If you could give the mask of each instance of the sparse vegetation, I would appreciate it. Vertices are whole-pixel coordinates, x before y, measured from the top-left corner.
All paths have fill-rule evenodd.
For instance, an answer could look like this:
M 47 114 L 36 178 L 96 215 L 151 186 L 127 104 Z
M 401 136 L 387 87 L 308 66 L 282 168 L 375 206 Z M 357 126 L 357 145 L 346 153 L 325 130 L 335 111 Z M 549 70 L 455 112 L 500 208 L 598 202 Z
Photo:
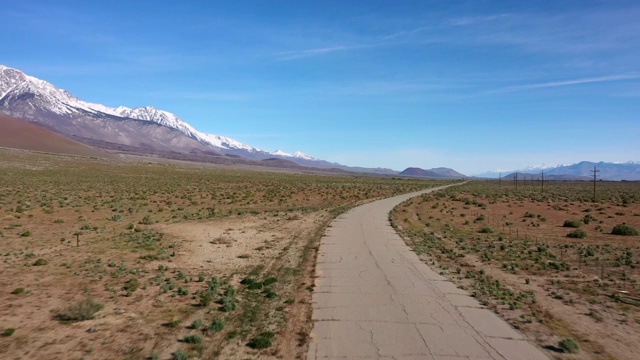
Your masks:
M 272 340 L 275 335 L 274 333 L 270 332 L 263 332 L 256 336 L 251 339 L 247 345 L 252 348 L 256 349 L 260 349 L 267 348 L 272 346 Z
M 96 302 L 90 297 L 88 297 L 76 303 L 71 305 L 65 309 L 59 310 L 55 313 L 55 318 L 61 321 L 74 322 L 89 320 L 94 318 L 94 315 L 104 307 L 104 305 Z
M 214 332 L 219 332 L 223 330 L 224 328 L 224 324 L 223 320 L 219 319 L 216 319 L 209 325 L 208 330 Z
M 126 323 L 129 315 L 142 314 L 163 329 L 149 326 L 139 329 L 139 334 L 130 337 L 126 355 L 114 346 L 91 345 L 99 356 L 107 358 L 139 358 L 138 349 L 150 349 L 149 340 L 170 342 L 183 338 L 185 328 L 198 319 L 205 323 L 193 332 L 206 331 L 202 344 L 189 344 L 175 355 L 214 359 L 219 351 L 238 352 L 240 357 L 251 357 L 245 344 L 252 336 L 252 329 L 268 329 L 276 333 L 296 319 L 288 317 L 292 311 L 301 311 L 310 305 L 309 299 L 283 305 L 284 299 L 297 299 L 298 283 L 309 285 L 307 271 L 316 250 L 312 243 L 318 240 L 328 221 L 358 203 L 439 185 L 444 182 L 422 180 L 264 172 L 167 162 L 140 162 L 21 153 L 0 149 L 2 180 L 0 187 L 0 238 L 2 245 L 0 277 L 25 290 L 14 295 L 9 287 L 0 296 L 0 303 L 10 305 L 0 317 L 4 318 L 12 307 L 19 306 L 28 311 L 50 311 L 55 329 L 48 338 L 30 338 L 30 346 L 48 351 L 64 338 L 70 348 L 83 350 L 68 356 L 80 358 L 90 353 L 83 336 L 68 337 L 69 327 L 55 322 L 82 321 L 103 315 L 117 321 L 87 327 L 104 334 L 121 331 L 115 324 Z M 255 289 L 235 283 L 235 276 L 253 278 L 262 285 Z M 25 319 L 17 331 L 29 335 L 39 325 Z M 59 302 L 70 296 L 87 297 L 90 293 L 91 303 Z M 192 226 L 208 229 L 201 234 L 192 233 Z M 41 258 L 49 263 L 45 266 L 33 266 Z M 20 357 L 10 351 L 8 357 Z
M 623 224 L 619 224 L 613 227 L 611 234 L 615 235 L 630 236 L 635 236 L 639 235 L 639 231 L 637 229 L 630 226 L 624 223 Z
M 33 263 L 33 266 L 43 266 L 48 264 L 48 261 L 46 259 L 40 258 Z
M 563 224 L 563 227 L 578 228 L 581 226 L 582 226 L 582 222 L 578 220 L 565 220 Z
M 637 333 L 640 321 L 628 321 L 636 312 L 636 298 L 640 291 L 640 245 L 633 236 L 617 237 L 605 230 L 621 224 L 637 228 L 640 224 L 635 216 L 640 208 L 640 189 L 634 183 L 604 182 L 599 184 L 598 203 L 586 208 L 585 203 L 592 203 L 593 188 L 582 182 L 549 182 L 542 193 L 539 188 L 525 184 L 516 190 L 513 184 L 483 181 L 471 183 L 409 200 L 395 209 L 390 216 L 393 224 L 422 260 L 472 294 L 483 305 L 494 311 L 519 330 L 545 337 L 583 339 L 589 328 L 588 321 L 597 322 L 601 326 L 613 326 L 629 334 Z M 603 358 L 638 352 L 640 347 L 629 341 L 622 345 L 618 336 L 605 334 L 584 343 L 584 354 L 598 352 Z M 494 231 L 482 231 L 485 227 Z
M 567 234 L 567 237 L 571 238 L 575 238 L 582 239 L 587 237 L 587 234 L 584 230 L 578 229 Z
M 579 345 L 572 339 L 568 338 L 565 338 L 558 343 L 559 348 L 561 348 L 564 352 L 572 354 L 576 354 L 579 353 L 580 349 Z
M 182 338 L 182 342 L 184 342 L 190 344 L 199 344 L 203 342 L 203 340 L 202 336 L 198 335 L 187 335 Z

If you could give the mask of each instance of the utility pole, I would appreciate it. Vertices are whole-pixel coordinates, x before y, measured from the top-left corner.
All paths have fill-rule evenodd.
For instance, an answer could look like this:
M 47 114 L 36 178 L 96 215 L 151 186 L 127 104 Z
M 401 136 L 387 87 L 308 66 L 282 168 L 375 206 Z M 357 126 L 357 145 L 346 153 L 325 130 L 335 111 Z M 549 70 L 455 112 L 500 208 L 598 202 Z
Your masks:
M 518 174 L 516 171 L 514 177 L 515 184 L 515 188 L 517 191 L 518 183 Z
M 499 188 L 501 188 L 501 171 L 499 174 Z
M 544 193 L 544 170 L 542 170 L 541 173 L 541 192 Z
M 599 171 L 601 170 L 597 170 L 595 165 L 594 164 L 594 169 L 590 171 L 593 173 L 593 201 L 595 204 L 596 200 L 596 187 L 597 173 L 601 172 Z

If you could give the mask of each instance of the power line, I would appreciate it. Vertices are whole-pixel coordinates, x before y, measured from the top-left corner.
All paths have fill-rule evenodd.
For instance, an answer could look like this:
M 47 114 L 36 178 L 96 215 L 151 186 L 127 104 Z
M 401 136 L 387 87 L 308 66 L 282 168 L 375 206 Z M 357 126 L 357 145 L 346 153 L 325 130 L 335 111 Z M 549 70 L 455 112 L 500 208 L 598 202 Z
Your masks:
M 599 171 L 601 170 L 597 170 L 595 165 L 594 164 L 594 169 L 590 171 L 593 173 L 593 201 L 595 204 L 596 200 L 596 187 L 597 173 L 601 172 Z

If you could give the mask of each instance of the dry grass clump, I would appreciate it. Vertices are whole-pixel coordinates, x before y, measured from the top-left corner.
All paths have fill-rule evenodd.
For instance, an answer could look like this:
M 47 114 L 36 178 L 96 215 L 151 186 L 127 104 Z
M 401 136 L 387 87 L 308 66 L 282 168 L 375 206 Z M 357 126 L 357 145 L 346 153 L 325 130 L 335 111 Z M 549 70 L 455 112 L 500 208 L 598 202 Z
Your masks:
M 56 310 L 54 316 L 57 320 L 71 322 L 77 322 L 82 321 L 89 320 L 94 318 L 95 313 L 103 309 L 104 305 L 96 302 L 90 297 L 88 297 L 64 309 Z

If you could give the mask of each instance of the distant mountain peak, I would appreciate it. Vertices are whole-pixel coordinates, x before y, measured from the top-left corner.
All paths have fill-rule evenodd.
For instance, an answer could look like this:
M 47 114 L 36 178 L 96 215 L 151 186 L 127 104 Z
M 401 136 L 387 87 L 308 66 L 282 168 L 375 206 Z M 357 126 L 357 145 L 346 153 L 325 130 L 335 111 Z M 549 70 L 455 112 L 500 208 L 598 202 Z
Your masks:
M 418 177 L 441 178 L 463 178 L 467 176 L 458 172 L 454 170 L 449 168 L 441 167 L 429 169 L 422 169 L 418 167 L 409 167 L 400 173 L 400 175 L 413 176 Z

